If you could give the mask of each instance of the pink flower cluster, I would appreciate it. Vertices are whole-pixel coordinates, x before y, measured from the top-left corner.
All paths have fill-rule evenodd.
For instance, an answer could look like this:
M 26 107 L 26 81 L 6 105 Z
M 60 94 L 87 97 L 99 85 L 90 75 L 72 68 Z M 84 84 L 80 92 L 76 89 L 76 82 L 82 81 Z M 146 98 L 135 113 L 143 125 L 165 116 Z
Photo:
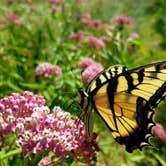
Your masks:
M 12 3 L 16 1 L 14 0 L 7 0 L 8 3 Z
M 24 0 L 25 3 L 31 3 L 33 1 L 31 0 Z M 8 3 L 12 3 L 16 1 L 15 0 L 7 0 Z
M 31 118 L 27 119 L 27 123 L 24 124 L 24 130 L 20 133 L 17 141 L 17 145 L 21 147 L 22 147 L 22 153 L 25 157 L 28 153 L 32 153 L 34 154 L 48 150 L 50 150 L 56 154 L 56 157 L 60 157 L 64 159 L 70 155 L 72 152 L 75 157 L 79 158 L 79 156 L 83 156 L 80 158 L 82 159 L 90 161 L 94 161 L 95 159 L 97 149 L 97 145 L 95 141 L 96 137 L 89 141 L 88 141 L 86 136 L 85 127 L 82 121 L 78 118 L 72 119 L 70 114 L 61 110 L 60 107 L 56 107 L 53 109 L 53 113 L 49 113 L 50 111 L 48 107 L 36 107 L 33 112 Z M 88 149 L 88 151 L 86 148 L 86 154 L 82 153 L 77 153 L 84 151 L 82 150 L 85 144 L 87 145 Z M 88 154 L 89 157 L 87 157 L 87 154 Z M 92 142 L 93 139 L 93 144 Z M 80 155 L 78 156 L 75 155 Z
M 139 38 L 139 34 L 135 32 L 131 32 L 130 35 L 131 38 L 134 39 L 138 39 Z
M 94 60 L 90 58 L 87 58 L 83 59 L 80 63 L 80 68 L 83 69 L 82 75 L 81 76 L 83 81 L 87 82 L 88 83 L 98 74 L 103 70 L 103 69 L 102 65 L 94 61 Z
M 159 140 L 163 140 L 161 141 L 166 142 L 166 132 L 163 126 L 159 123 L 158 123 L 152 128 L 154 129 L 152 129 L 154 134 L 159 138 L 161 139 Z
M 48 0 L 49 3 L 53 3 L 58 5 L 62 3 L 64 1 L 60 0 Z
M 76 2 L 80 4 L 85 2 L 85 0 L 76 0 Z
M 70 39 L 74 40 L 79 41 L 83 40 L 85 37 L 85 35 L 83 31 L 81 29 L 79 32 L 71 34 L 70 37 Z
M 39 76 L 48 77 L 49 75 L 58 76 L 62 74 L 61 68 L 59 66 L 53 65 L 49 63 L 42 63 L 38 65 L 36 69 L 36 75 Z
M 97 134 L 95 133 L 93 133 L 92 138 L 90 140 L 86 139 L 83 141 L 78 142 L 79 146 L 79 148 L 75 149 L 74 152 L 74 160 L 76 161 L 80 161 L 88 163 L 90 163 L 94 161 L 96 161 L 97 158 L 96 151 L 99 151 L 99 148 L 96 143 Z
M 83 24 L 87 26 L 89 28 L 99 28 L 101 24 L 100 20 L 96 19 L 95 20 L 91 20 L 91 18 L 89 14 L 87 13 L 83 13 L 81 16 L 81 20 Z
M 86 43 L 97 49 L 104 49 L 105 47 L 105 42 L 107 42 L 107 40 L 105 36 L 104 35 L 101 39 L 93 36 L 85 36 L 85 33 L 82 31 L 78 31 L 80 32 L 75 33 L 71 35 L 70 34 L 70 39 L 74 40 L 78 42 L 78 46 L 79 45 L 83 43 Z
M 52 163 L 52 158 L 50 157 L 45 157 L 41 159 L 37 166 L 47 166 L 47 165 Z
M 17 25 L 21 25 L 21 21 L 19 17 L 15 14 L 14 13 L 10 13 L 5 16 L 6 20 L 7 20 L 11 23 Z
M 6 97 L 2 99 L 0 99 L 0 135 L 7 134 L 13 132 L 17 131 L 15 130 L 20 130 L 20 126 L 19 124 L 25 121 L 24 117 L 30 117 L 33 111 L 33 108 L 43 106 L 45 103 L 45 99 L 41 96 L 36 95 L 31 92 L 27 91 L 25 91 L 21 94 L 17 93 L 13 93 L 8 97 Z
M 94 47 L 95 48 L 101 49 L 105 48 L 105 44 L 103 40 L 101 39 L 99 39 L 93 36 L 89 36 L 87 40 L 87 43 Z
M 128 25 L 132 25 L 134 22 L 133 18 L 129 16 L 121 15 L 118 16 L 110 21 L 113 23 L 115 23 L 120 25 L 121 26 Z
M 70 113 L 64 112 L 58 107 L 54 107 L 52 114 L 49 108 L 45 106 L 45 101 L 43 97 L 36 95 L 28 91 L 26 91 L 21 94 L 17 93 L 14 93 L 9 96 L 0 100 L 0 135 L 11 133 L 15 133 L 17 138 L 16 143 L 18 146 L 22 148 L 22 155 L 26 156 L 30 153 L 36 154 L 42 152 L 49 150 L 55 153 L 56 157 L 60 157 L 61 159 L 65 159 L 71 155 L 75 161 L 80 161 L 89 163 L 96 160 L 96 152 L 98 151 L 98 147 L 96 143 L 96 134 L 92 139 L 88 139 L 86 133 L 84 123 L 80 119 L 71 117 Z M 38 164 L 40 165 L 53 162 L 51 158 L 45 158 Z

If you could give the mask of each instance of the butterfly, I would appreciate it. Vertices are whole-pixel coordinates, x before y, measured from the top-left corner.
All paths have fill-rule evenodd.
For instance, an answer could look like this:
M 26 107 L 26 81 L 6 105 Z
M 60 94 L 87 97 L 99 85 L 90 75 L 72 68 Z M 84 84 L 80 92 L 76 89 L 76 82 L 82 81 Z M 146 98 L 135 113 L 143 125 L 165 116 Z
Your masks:
M 152 146 L 149 139 L 152 135 L 152 127 L 156 124 L 153 120 L 154 110 L 162 100 L 164 100 L 166 96 L 166 61 L 162 61 L 135 68 L 135 69 L 128 70 L 125 66 L 119 65 L 112 66 L 98 74 L 89 84 L 86 90 L 80 89 L 79 91 L 81 98 L 80 102 L 80 106 L 85 116 L 85 121 L 87 128 L 87 133 L 90 137 L 93 129 L 93 115 L 96 111 L 111 131 L 115 141 L 124 146 L 129 153 L 133 152 L 133 150 L 138 149 L 142 150 L 143 146 Z

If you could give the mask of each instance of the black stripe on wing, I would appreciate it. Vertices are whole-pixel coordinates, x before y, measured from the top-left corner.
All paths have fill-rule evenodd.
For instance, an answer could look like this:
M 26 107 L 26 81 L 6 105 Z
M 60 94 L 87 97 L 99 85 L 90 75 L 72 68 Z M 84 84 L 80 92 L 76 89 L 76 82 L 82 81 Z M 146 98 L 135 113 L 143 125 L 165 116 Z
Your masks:
M 149 139 L 152 135 L 151 130 L 154 125 L 154 123 L 152 119 L 154 112 L 154 111 L 149 108 L 149 105 L 147 101 L 140 97 L 138 97 L 137 102 L 137 107 L 136 114 L 137 112 L 136 119 L 138 126 L 134 131 L 134 132 L 129 134 L 128 136 L 122 137 L 116 137 L 115 140 L 120 144 L 125 145 L 127 151 L 131 153 L 132 153 L 133 150 L 139 148 L 140 150 L 145 146 L 151 146 Z M 149 115 L 150 112 L 150 117 Z

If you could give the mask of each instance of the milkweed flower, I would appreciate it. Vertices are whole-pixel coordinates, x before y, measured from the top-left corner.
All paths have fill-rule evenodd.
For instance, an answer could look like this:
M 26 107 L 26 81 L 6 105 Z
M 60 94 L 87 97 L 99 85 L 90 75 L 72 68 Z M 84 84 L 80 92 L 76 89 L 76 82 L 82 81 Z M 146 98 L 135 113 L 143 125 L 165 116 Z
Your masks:
M 48 0 L 49 3 L 61 4 L 63 1 L 61 0 Z
M 85 2 L 85 0 L 76 0 L 77 3 L 81 3 L 80 4 Z
M 26 126 L 26 122 L 25 125 L 25 130 L 24 130 L 20 133 L 17 141 L 17 145 L 22 148 L 22 152 L 23 156 L 25 156 L 29 153 L 33 153 L 34 154 L 48 150 L 50 150 L 56 154 L 56 157 L 60 157 L 63 159 L 62 160 L 70 156 L 70 154 L 75 156 L 76 157 L 75 155 L 80 155 L 85 157 L 86 162 L 88 159 L 86 159 L 88 154 L 91 158 L 89 160 L 94 161 L 95 157 L 91 157 L 92 155 L 96 156 L 97 145 L 95 141 L 96 137 L 91 140 L 91 145 L 89 141 L 89 149 L 85 151 L 87 152 L 86 155 L 78 152 L 82 151 L 78 149 L 83 149 L 83 145 L 85 145 L 85 142 L 88 141 L 85 130 L 85 128 L 84 124 L 80 119 L 71 117 L 70 113 L 66 112 L 63 112 L 60 107 L 54 107 L 53 112 L 54 113 L 48 113 L 50 112 L 48 107 L 35 107 L 33 113 Z
M 85 139 L 85 140 L 81 142 L 80 140 L 79 145 L 79 147 L 78 148 L 74 150 L 74 159 L 75 161 L 79 161 L 83 162 L 90 163 L 97 160 L 97 153 L 95 152 L 99 151 L 99 148 L 97 144 L 96 143 L 97 134 L 95 133 L 93 133 L 91 140 Z
M 49 63 L 42 63 L 38 65 L 36 69 L 36 75 L 39 76 L 48 77 L 49 75 L 58 76 L 62 74 L 61 68 L 59 66 L 53 65 Z
M 154 129 L 152 129 L 154 134 L 159 138 L 160 138 L 160 140 L 164 141 L 162 142 L 166 141 L 166 132 L 162 125 L 159 123 L 158 123 L 152 128 Z
M 134 32 L 131 32 L 130 35 L 131 38 L 134 39 L 138 39 L 139 37 L 138 33 Z
M 85 69 L 89 66 L 97 63 L 91 58 L 84 58 L 80 63 L 80 65 L 79 63 L 80 68 L 84 70 Z
M 110 21 L 114 24 L 116 24 L 114 23 L 118 24 L 123 27 L 125 25 L 132 25 L 134 23 L 134 19 L 130 16 L 120 15 Z
M 70 39 L 74 40 L 79 41 L 83 40 L 85 37 L 85 35 L 83 31 L 79 31 L 79 32 L 71 34 L 70 37 Z
M 31 3 L 33 1 L 31 0 L 24 0 L 25 3 Z
M 57 8 L 56 6 L 52 6 L 51 11 L 52 9 L 52 13 L 56 13 L 58 9 Z
M 8 21 L 12 23 L 12 24 L 19 25 L 21 24 L 21 20 L 20 19 L 17 15 L 13 13 L 10 13 L 5 16 L 5 17 Z
M 89 21 L 90 21 L 91 17 L 89 13 L 82 13 L 81 16 L 81 21 L 83 24 L 88 25 Z
M 97 63 L 95 63 L 91 65 L 86 68 L 85 69 L 82 73 L 81 76 L 83 81 L 86 81 L 84 82 L 89 83 L 93 78 L 97 76 L 97 74 L 98 74 L 103 70 L 103 66 L 102 68 L 101 64 Z
M 27 91 L 24 91 L 24 92 L 20 94 L 18 93 L 13 93 L 9 96 L 2 99 L 0 99 L 0 135 L 16 132 L 14 131 L 22 129 L 25 119 L 25 117 L 30 117 L 33 111 L 33 108 L 36 107 L 40 107 L 45 105 L 45 99 L 41 96 L 36 95 L 31 92 Z
M 41 159 L 37 166 L 48 166 L 46 165 L 51 164 L 52 160 L 51 157 L 45 157 Z
M 99 49 L 104 49 L 105 48 L 105 44 L 102 39 L 99 39 L 93 36 L 89 36 L 87 39 L 87 43 L 94 47 L 94 48 Z
M 12 3 L 16 1 L 14 0 L 7 0 L 8 3 Z

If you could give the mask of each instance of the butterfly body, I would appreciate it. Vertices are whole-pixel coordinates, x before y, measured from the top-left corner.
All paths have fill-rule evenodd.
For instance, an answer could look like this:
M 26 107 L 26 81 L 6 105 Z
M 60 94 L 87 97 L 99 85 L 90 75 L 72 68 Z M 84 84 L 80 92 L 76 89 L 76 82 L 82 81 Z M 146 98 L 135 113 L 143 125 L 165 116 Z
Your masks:
M 129 70 L 125 67 L 120 65 L 116 65 L 109 68 L 103 71 L 96 76 L 90 83 L 85 91 L 81 90 L 80 92 L 81 96 L 81 100 L 80 104 L 83 111 L 84 111 L 86 124 L 87 124 L 87 132 L 90 136 L 93 128 L 91 123 L 93 114 L 94 111 L 98 113 L 110 130 L 115 140 L 120 144 L 125 146 L 127 151 L 131 152 L 135 149 L 139 148 L 140 149 L 145 146 L 150 145 L 149 139 L 152 135 L 151 130 L 154 125 L 153 118 L 154 111 L 153 108 L 157 106 L 159 102 L 165 98 L 166 94 L 166 62 L 161 62 L 155 63 Z

